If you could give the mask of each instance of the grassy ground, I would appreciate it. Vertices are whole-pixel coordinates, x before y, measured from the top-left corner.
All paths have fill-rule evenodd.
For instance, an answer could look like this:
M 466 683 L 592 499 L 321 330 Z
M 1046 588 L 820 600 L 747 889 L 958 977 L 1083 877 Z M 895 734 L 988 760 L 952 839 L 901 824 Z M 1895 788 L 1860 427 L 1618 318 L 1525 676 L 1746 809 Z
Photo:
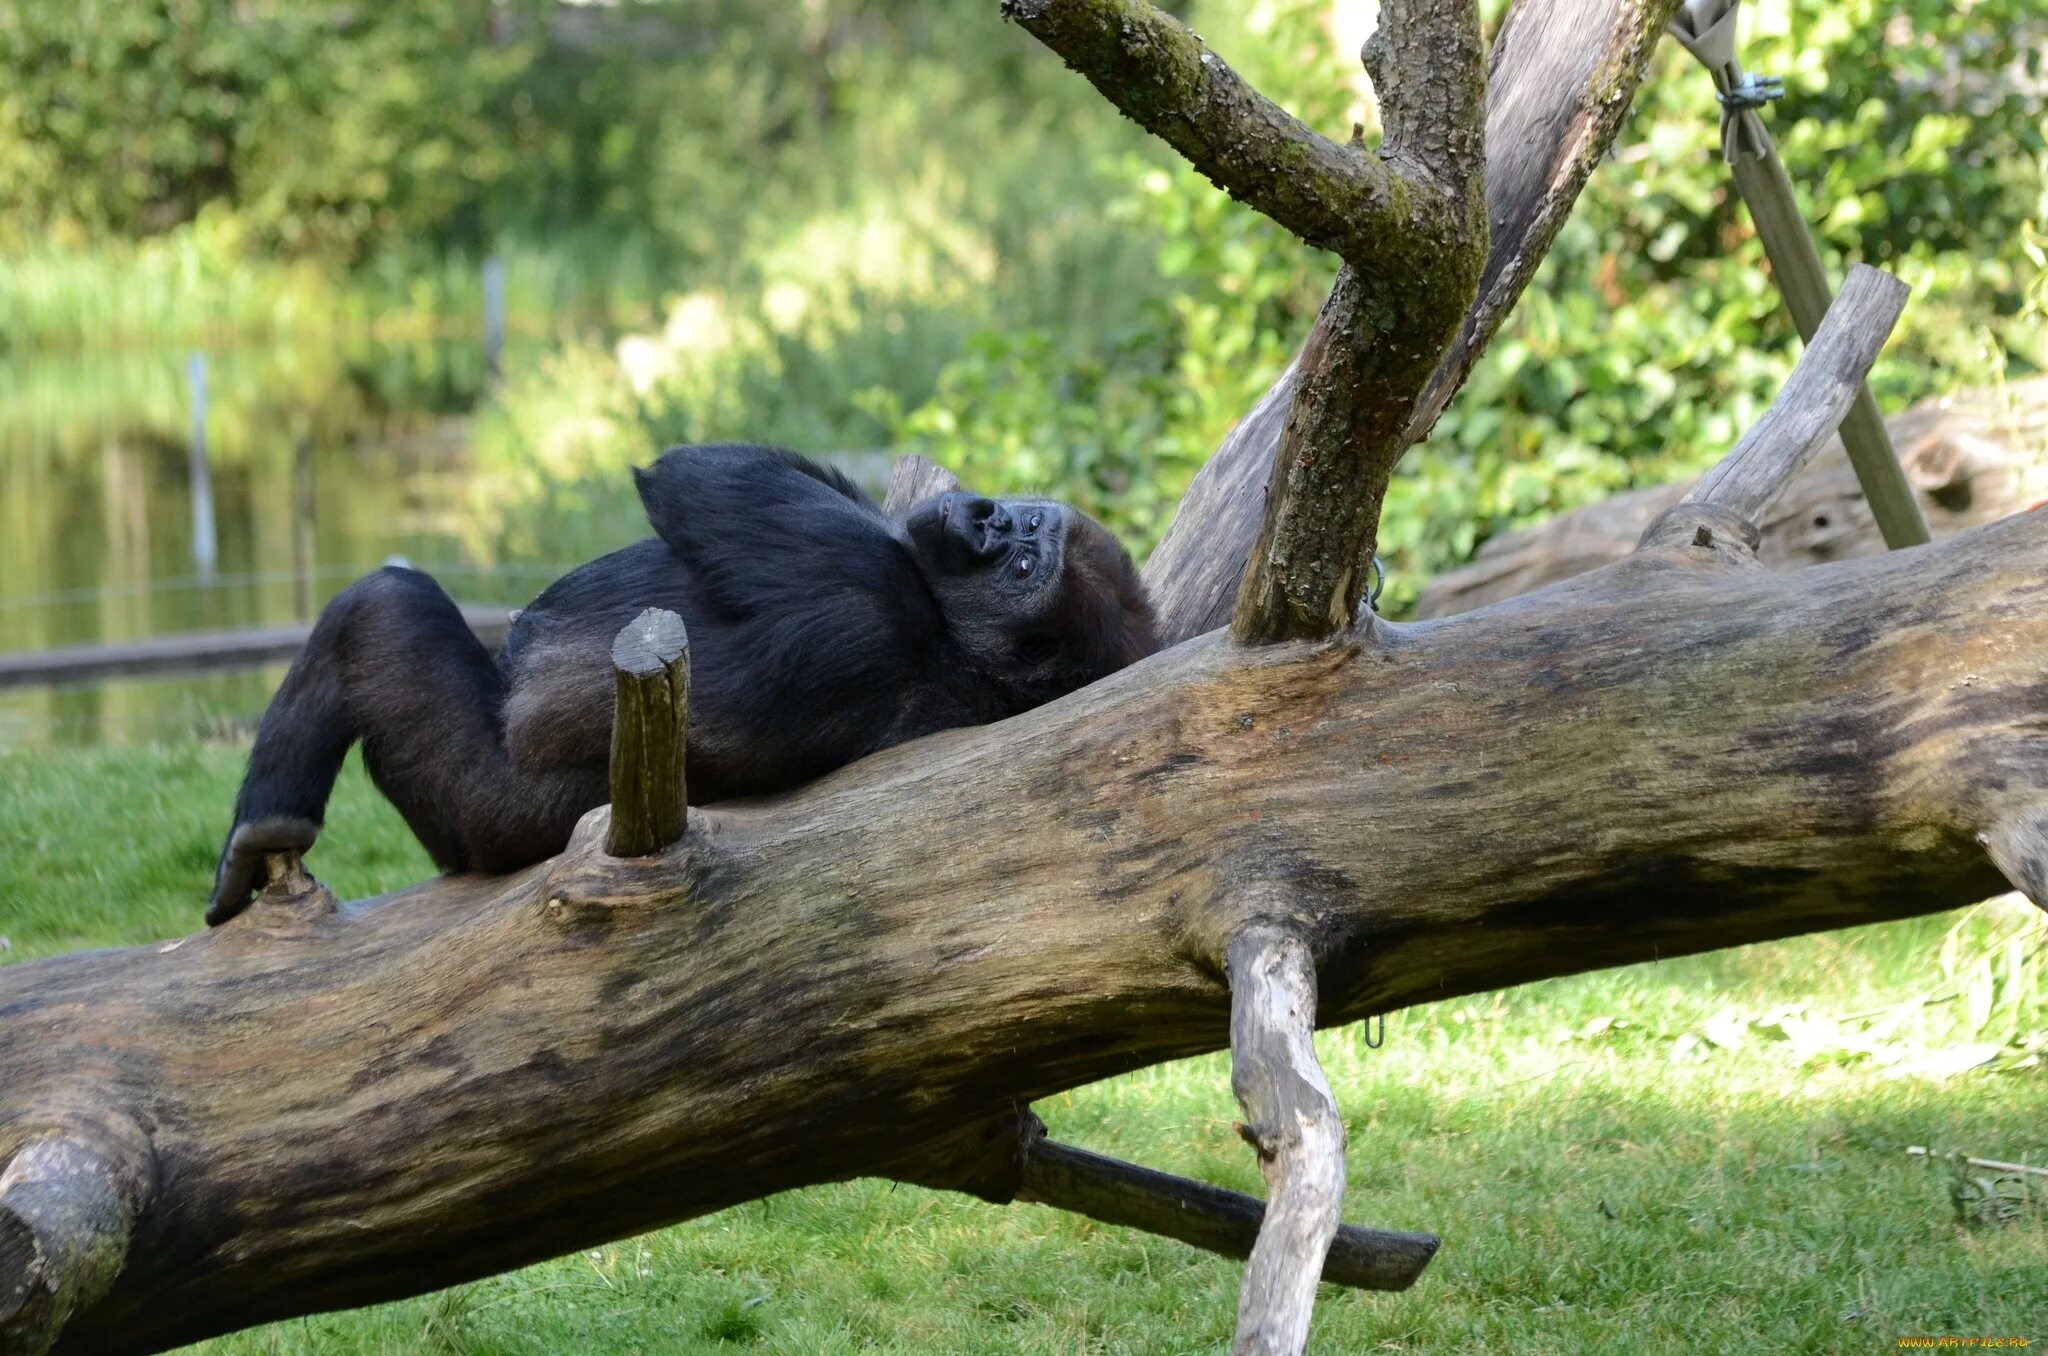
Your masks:
M 1418 1289 L 1397 1297 L 1323 1291 L 1314 1336 L 1317 1351 L 1631 1353 L 1892 1351 L 1909 1334 L 2017 1337 L 2048 1345 L 2048 1190 L 1991 1219 L 1950 1167 L 1909 1157 L 1907 1144 L 2048 1164 L 2048 930 L 2031 910 L 1995 905 L 1959 914 L 1555 981 L 1396 1014 L 1378 1051 L 1355 1028 L 1325 1034 L 1320 1046 L 1351 1131 L 1349 1218 L 1443 1233 L 1446 1246 Z M 866 1182 L 784 1196 L 416 1301 L 280 1324 L 206 1345 L 207 1353 L 687 1353 L 742 1348 L 781 1353 L 1210 1352 L 1228 1343 L 1238 1269 L 1232 1262 L 1034 1207 L 997 1208 L 905 1187 Z M 10 960 L 181 933 L 194 928 L 241 755 L 236 747 L 190 746 L 0 757 L 0 924 Z M 1040 1105 L 1056 1135 L 1154 1165 L 1255 1190 L 1257 1173 L 1234 1135 L 1225 1062 L 1212 1057 L 1150 1070 Z M 426 860 L 352 766 L 312 865 L 344 896 L 381 890 L 424 875 Z

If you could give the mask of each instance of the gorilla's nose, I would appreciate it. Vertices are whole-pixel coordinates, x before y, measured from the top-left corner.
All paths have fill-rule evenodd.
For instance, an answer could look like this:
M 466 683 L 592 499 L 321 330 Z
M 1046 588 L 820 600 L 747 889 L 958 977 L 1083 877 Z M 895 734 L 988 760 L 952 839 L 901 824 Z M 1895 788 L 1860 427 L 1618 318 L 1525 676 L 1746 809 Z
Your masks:
M 962 492 L 955 492 L 946 496 L 941 505 L 941 517 L 946 531 L 975 554 L 980 555 L 991 551 L 1009 526 L 1008 516 L 996 501 Z

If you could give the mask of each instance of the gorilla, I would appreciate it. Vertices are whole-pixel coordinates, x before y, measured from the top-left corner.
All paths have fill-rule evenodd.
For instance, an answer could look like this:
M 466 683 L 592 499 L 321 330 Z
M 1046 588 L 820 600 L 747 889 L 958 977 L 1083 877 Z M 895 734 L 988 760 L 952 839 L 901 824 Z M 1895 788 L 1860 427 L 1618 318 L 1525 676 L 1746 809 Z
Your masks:
M 675 447 L 633 475 L 654 535 L 568 572 L 522 610 L 495 660 L 428 574 L 389 566 L 354 583 L 326 606 L 261 721 L 216 874 L 206 921 L 217 925 L 242 912 L 261 879 L 264 853 L 309 849 L 348 747 L 360 739 L 369 775 L 444 871 L 508 872 L 560 852 L 581 814 L 606 801 L 614 689 L 609 650 L 616 632 L 648 606 L 681 615 L 691 639 L 692 693 L 686 776 L 694 802 L 760 795 L 796 786 L 876 750 L 935 731 L 1006 718 L 1083 686 L 1157 649 L 1149 605 L 1130 557 L 1101 524 L 1058 502 L 940 494 L 895 520 L 839 473 L 777 447 L 728 444 Z

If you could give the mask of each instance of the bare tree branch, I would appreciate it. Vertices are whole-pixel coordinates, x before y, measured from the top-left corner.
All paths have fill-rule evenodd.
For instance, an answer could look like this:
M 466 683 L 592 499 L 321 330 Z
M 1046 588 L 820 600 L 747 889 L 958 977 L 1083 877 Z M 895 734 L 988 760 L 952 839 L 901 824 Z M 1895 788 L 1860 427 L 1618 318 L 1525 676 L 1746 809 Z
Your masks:
M 1889 419 L 1890 434 L 1936 538 L 1952 536 L 2048 499 L 2048 376 L 1931 398 Z M 1639 488 L 1561 514 L 1541 524 L 1489 538 L 1471 562 L 1427 582 L 1414 608 L 1420 619 L 1454 615 L 1595 569 L 1631 554 L 1650 521 L 1685 497 L 1689 481 Z M 1838 441 L 1832 441 L 1761 515 L 1759 559 L 1772 568 L 1792 568 L 1873 554 L 1886 548 L 1854 470 Z
M 1027 1110 L 972 1128 L 946 1146 L 928 1153 L 904 1178 L 924 1186 L 964 1192 L 993 1203 L 1030 1202 L 1073 1212 L 1109 1224 L 1143 1230 L 1241 1260 L 1251 1255 L 1267 1212 L 1266 1202 L 1235 1191 L 1129 1163 L 1049 1139 L 1039 1118 Z M 1433 1235 L 1340 1225 L 1321 1269 L 1322 1281 L 1360 1289 L 1392 1291 L 1410 1288 L 1438 1250 L 1439 1240 Z
M 1430 184 L 1441 206 L 1401 224 L 1406 239 L 1377 257 L 1348 255 L 1296 365 L 1295 396 L 1268 479 L 1265 521 L 1249 555 L 1232 616 L 1231 635 L 1245 644 L 1319 638 L 1349 627 L 1360 610 L 1388 478 L 1409 444 L 1407 428 L 1416 400 L 1476 293 L 1486 253 L 1487 225 L 1483 176 L 1484 74 L 1476 7 L 1470 0 L 1388 0 L 1364 56 L 1379 95 L 1386 134 L 1381 153 L 1406 185 Z
M 1397 192 L 1397 171 L 1358 143 L 1333 142 L 1302 123 L 1244 81 L 1181 22 L 1145 0 L 1004 0 L 1003 13 L 1052 49 L 1126 115 L 1171 145 L 1218 187 L 1269 217 L 1309 243 L 1359 261 L 1400 257 L 1420 222 L 1448 205 L 1446 189 L 1429 180 L 1431 141 L 1418 137 L 1418 153 L 1406 176 L 1425 192 Z
M 1004 11 L 1090 79 L 1110 101 L 1177 149 L 1217 184 L 1309 242 L 1337 252 L 1345 262 L 1303 353 L 1289 415 L 1271 466 L 1266 517 L 1238 595 L 1232 631 L 1241 642 L 1322 637 L 1349 625 L 1357 612 L 1387 478 L 1403 450 L 1414 404 L 1475 292 L 1485 257 L 1486 221 L 1483 183 L 1484 60 L 1474 0 L 1388 0 L 1364 56 L 1379 95 L 1386 135 L 1378 153 L 1324 139 L 1249 86 L 1180 23 L 1144 0 L 1005 0 Z
M 1860 264 L 1852 270 L 1781 391 L 1761 419 L 1685 496 L 1686 503 L 1704 502 L 1722 507 L 1753 523 L 1839 427 L 1903 309 L 1910 289 L 1894 276 Z
M 1345 1133 L 1342 1119 L 1313 1049 L 1318 981 L 1312 951 L 1294 929 L 1256 920 L 1231 939 L 1226 962 L 1232 997 L 1231 1039 L 1234 1089 L 1248 1120 L 1239 1130 L 1256 1151 L 1272 1197 L 1242 1281 L 1234 1356 L 1296 1356 L 1305 1349 L 1318 1278 L 1340 1221 L 1345 1181 Z

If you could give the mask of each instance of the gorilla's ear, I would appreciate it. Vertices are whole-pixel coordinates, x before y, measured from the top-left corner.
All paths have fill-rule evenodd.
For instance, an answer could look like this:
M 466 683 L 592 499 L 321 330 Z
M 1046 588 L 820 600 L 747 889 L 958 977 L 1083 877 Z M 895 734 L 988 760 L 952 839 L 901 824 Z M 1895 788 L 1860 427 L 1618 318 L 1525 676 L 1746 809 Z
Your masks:
M 680 483 L 686 479 L 677 463 L 678 454 L 683 449 L 672 449 L 649 466 L 632 468 L 634 486 L 650 525 L 673 549 L 682 549 L 680 526 L 684 519 L 684 506 Z

